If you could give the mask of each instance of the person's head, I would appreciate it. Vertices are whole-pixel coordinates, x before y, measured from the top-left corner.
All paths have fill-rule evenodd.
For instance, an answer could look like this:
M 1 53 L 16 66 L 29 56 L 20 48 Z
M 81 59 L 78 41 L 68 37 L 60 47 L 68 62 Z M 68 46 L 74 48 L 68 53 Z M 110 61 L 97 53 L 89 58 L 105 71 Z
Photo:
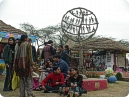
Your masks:
M 13 45 L 15 45 L 15 39 L 12 37 L 11 36 L 8 40 L 8 44 Z
M 19 43 L 20 41 L 21 40 L 17 38 L 15 41 L 15 43 Z
M 56 66 L 53 67 L 53 72 L 56 74 L 60 74 L 61 70 L 60 71 L 60 67 Z
M 61 56 L 58 54 L 57 54 L 53 56 L 53 60 L 56 62 L 58 62 L 60 60 Z
M 68 75 L 71 75 L 71 67 L 68 71 Z
M 45 47 L 48 43 L 49 42 L 44 42 Z
M 69 46 L 67 45 L 66 44 L 64 49 L 66 50 L 69 50 Z
M 28 41 L 28 36 L 26 35 L 21 35 L 21 40 L 20 38 L 21 42 Z
M 46 62 L 50 65 L 52 65 L 53 61 L 53 59 L 51 58 L 47 58 Z
M 32 39 L 29 39 L 28 42 L 31 43 L 32 43 Z
M 71 74 L 74 75 L 79 74 L 78 69 L 77 67 L 72 67 L 71 70 Z
M 53 45 L 53 41 L 51 40 L 49 40 L 48 43 L 49 44 Z
M 58 48 L 60 52 L 61 51 L 63 50 L 63 46 L 61 45 L 60 44 Z

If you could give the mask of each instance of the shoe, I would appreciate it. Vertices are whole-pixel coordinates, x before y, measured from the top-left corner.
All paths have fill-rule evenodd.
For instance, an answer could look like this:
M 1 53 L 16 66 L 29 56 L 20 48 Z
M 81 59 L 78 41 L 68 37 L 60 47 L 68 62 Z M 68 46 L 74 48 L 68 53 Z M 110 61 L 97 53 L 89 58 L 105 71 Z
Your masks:
M 75 92 L 74 96 L 75 94 L 75 97 L 79 97 L 79 94 Z
M 3 91 L 11 91 L 13 90 L 7 89 L 3 89 Z
M 73 91 L 70 91 L 70 97 L 73 97 L 73 93 L 74 95 Z
M 63 87 L 62 92 L 64 95 L 65 93 L 65 87 Z
M 58 92 L 61 96 L 62 92 L 62 87 L 59 87 L 59 90 Z

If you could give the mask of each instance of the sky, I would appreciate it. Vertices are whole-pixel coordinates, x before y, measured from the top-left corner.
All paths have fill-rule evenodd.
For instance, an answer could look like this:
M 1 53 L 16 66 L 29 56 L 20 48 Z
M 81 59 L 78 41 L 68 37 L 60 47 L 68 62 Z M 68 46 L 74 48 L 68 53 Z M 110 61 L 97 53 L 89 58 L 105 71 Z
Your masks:
M 129 0 L 0 0 L 0 20 L 2 20 L 6 23 L 18 28 L 20 27 L 19 24 L 22 23 L 29 23 L 33 25 L 37 28 L 42 28 L 46 27 L 50 25 L 55 25 L 62 22 L 61 21 L 63 16 L 68 10 L 78 7 L 82 7 L 87 9 L 91 11 L 95 14 L 97 18 L 99 23 L 96 35 L 100 35 L 108 37 L 113 37 L 113 38 L 129 40 Z

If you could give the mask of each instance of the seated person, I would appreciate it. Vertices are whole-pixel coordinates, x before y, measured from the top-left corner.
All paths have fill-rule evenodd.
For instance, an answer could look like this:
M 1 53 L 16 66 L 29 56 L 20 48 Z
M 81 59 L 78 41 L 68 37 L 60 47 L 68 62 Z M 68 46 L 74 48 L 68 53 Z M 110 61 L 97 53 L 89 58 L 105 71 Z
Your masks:
M 68 64 L 64 61 L 62 60 L 60 55 L 57 54 L 53 56 L 53 59 L 57 66 L 59 66 L 62 73 L 63 73 L 64 77 L 65 79 L 68 73 L 69 68 Z
M 68 93 L 68 97 L 73 97 L 74 94 L 76 96 L 74 97 L 79 97 L 80 94 L 81 96 L 81 90 L 83 79 L 84 78 L 80 75 L 79 75 L 77 67 L 73 67 L 72 69 L 71 67 L 71 72 L 72 76 L 70 76 L 67 82 L 67 86 L 71 87 L 70 88 Z
M 40 87 L 39 82 L 39 75 L 35 72 L 34 71 L 32 68 L 32 79 L 33 77 L 32 81 L 32 85 L 33 85 L 32 89 L 35 90 L 40 90 L 39 85 Z
M 65 86 L 65 84 L 64 77 L 60 70 L 60 67 L 56 66 L 54 67 L 53 68 L 53 72 L 52 72 L 49 74 L 47 76 L 42 82 L 41 84 L 42 86 L 42 90 L 43 88 L 44 92 L 50 92 L 50 91 L 54 92 L 58 92 L 60 86 L 61 87 Z M 48 84 L 49 82 L 49 86 Z
M 40 73 L 41 71 L 39 82 L 43 82 L 42 81 L 51 71 L 52 73 L 52 70 L 48 68 L 52 68 L 53 62 L 52 58 L 48 58 L 45 62 L 45 63 L 42 67 L 41 65 L 39 69 L 38 69 Z

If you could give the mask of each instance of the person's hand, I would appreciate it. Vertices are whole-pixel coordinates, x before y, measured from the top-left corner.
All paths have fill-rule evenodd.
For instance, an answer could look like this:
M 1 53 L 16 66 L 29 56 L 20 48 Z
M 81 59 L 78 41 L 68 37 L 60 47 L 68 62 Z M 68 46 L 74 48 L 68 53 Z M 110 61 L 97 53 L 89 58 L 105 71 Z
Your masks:
M 76 87 L 78 85 L 76 84 L 73 86 Z
M 59 85 L 59 82 L 56 82 L 56 85 Z
M 42 88 L 43 90 L 47 90 L 46 89 L 43 85 Z
M 50 68 L 45 68 L 49 71 L 50 71 Z
M 74 85 L 75 84 L 71 83 L 71 87 L 74 87 Z

